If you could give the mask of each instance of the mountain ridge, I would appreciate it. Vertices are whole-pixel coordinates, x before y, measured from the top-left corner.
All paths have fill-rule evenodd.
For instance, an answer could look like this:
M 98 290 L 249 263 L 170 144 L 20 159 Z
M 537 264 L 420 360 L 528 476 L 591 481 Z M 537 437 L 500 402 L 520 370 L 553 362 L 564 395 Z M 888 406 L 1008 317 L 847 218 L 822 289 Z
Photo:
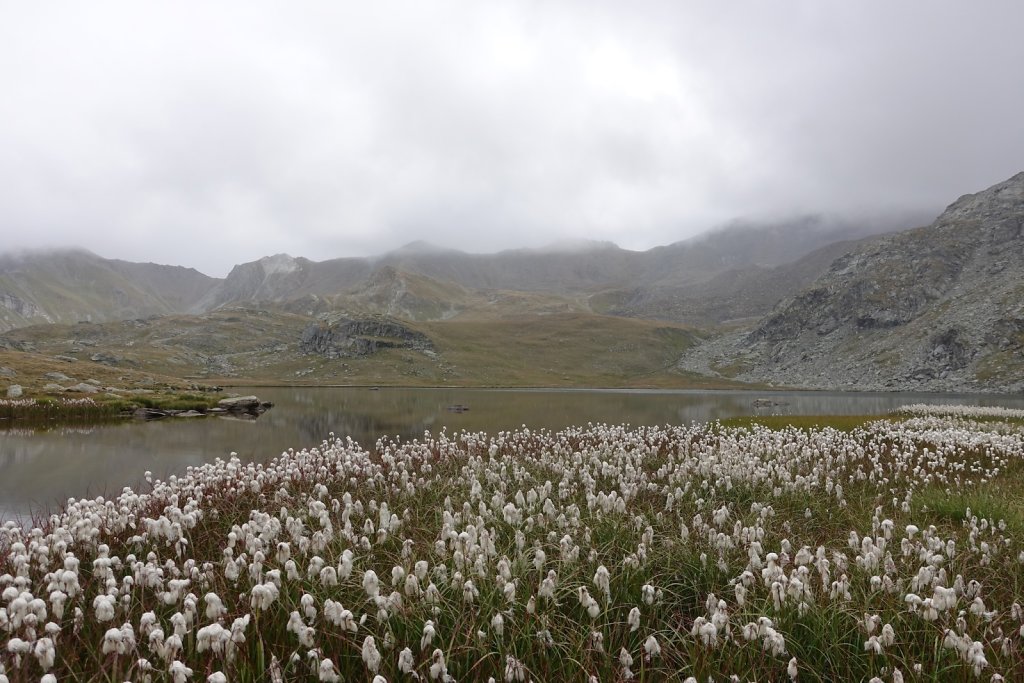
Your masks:
M 714 281 L 737 269 L 777 267 L 835 241 L 839 235 L 857 231 L 858 227 L 808 216 L 791 222 L 763 226 L 733 225 L 716 232 L 643 251 L 625 250 L 610 242 L 579 240 L 556 242 L 538 249 L 516 249 L 487 254 L 472 254 L 418 240 L 376 257 L 343 257 L 319 261 L 279 253 L 234 266 L 225 278 L 214 278 L 184 267 L 104 259 L 84 249 L 55 250 L 0 256 L 0 331 L 33 324 L 90 320 L 95 322 L 181 313 L 199 314 L 227 306 L 275 304 L 296 311 L 322 312 L 335 306 L 367 307 L 375 298 L 364 296 L 378 270 L 390 269 L 436 283 L 424 289 L 470 291 L 476 299 L 506 300 L 545 296 L 587 309 L 593 296 L 628 301 L 628 292 L 634 289 L 675 291 Z M 675 319 L 661 311 L 654 315 L 640 299 L 636 306 L 598 307 L 596 311 L 618 315 L 674 319 L 680 322 L 709 321 L 698 315 L 689 320 L 683 307 Z M 404 310 L 425 312 L 432 309 L 441 320 L 461 308 L 483 310 L 479 303 L 452 305 L 442 300 L 419 303 Z M 11 263 L 34 267 L 37 275 L 11 275 Z
M 679 367 L 746 381 L 770 382 L 806 388 L 903 389 L 950 391 L 1024 391 L 1024 172 L 987 189 L 958 198 L 928 227 L 890 234 L 864 244 L 835 260 L 820 278 L 782 302 L 752 329 L 727 337 L 684 356 Z

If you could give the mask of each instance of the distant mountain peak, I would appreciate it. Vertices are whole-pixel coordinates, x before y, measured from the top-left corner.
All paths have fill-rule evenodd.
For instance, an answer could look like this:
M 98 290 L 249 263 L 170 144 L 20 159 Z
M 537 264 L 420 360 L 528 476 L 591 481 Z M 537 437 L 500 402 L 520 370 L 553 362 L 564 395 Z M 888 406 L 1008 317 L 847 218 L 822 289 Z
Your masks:
M 963 195 L 947 207 L 935 223 L 947 223 L 953 221 L 991 218 L 997 215 L 1004 215 L 1010 213 L 1019 213 L 1024 206 L 1024 172 L 1020 172 L 1008 179 L 976 193 Z
M 296 271 L 301 267 L 297 259 L 285 253 L 281 253 L 260 258 L 258 262 L 267 274 L 278 273 L 288 273 Z
M 442 246 L 423 240 L 415 240 L 386 253 L 385 256 L 408 256 L 432 254 L 458 253 L 458 250 Z
M 619 247 L 613 242 L 605 240 L 595 240 L 584 238 L 567 238 L 554 241 L 539 248 L 530 251 L 545 253 L 580 253 L 618 249 Z
M 0 252 L 0 260 L 5 260 L 9 262 L 19 262 L 33 260 L 42 260 L 58 258 L 64 259 L 69 258 L 84 258 L 96 260 L 102 260 L 99 256 L 85 248 L 76 246 L 66 247 L 35 247 L 14 249 Z

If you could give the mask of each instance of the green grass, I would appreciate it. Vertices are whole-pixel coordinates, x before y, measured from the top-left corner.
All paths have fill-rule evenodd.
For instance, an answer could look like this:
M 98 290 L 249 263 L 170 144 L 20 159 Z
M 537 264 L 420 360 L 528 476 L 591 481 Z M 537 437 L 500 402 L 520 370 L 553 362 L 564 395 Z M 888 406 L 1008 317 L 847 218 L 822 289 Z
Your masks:
M 419 326 L 434 340 L 438 351 L 454 369 L 452 380 L 479 385 L 536 386 L 613 386 L 687 384 L 686 380 L 674 370 L 676 359 L 698 339 L 693 330 L 654 322 L 578 313 L 567 313 L 544 316 L 523 316 L 499 320 L 467 321 L 454 320 L 441 323 L 426 323 Z
M 122 399 L 119 403 L 132 407 L 141 407 L 165 410 L 191 410 L 202 411 L 216 406 L 220 396 L 200 395 L 188 393 L 178 394 L 163 394 L 148 396 L 137 396 L 126 401 Z
M 973 487 L 960 491 L 948 492 L 937 487 L 928 488 L 917 493 L 914 499 L 915 508 L 919 511 L 923 518 L 938 526 L 947 528 L 960 526 L 969 519 L 968 512 L 973 516 L 990 520 L 994 523 L 1004 521 L 1013 536 L 1024 536 L 1024 490 L 1015 480 L 1010 482 L 999 481 L 982 487 Z
M 842 431 L 851 431 L 873 421 L 883 419 L 896 420 L 907 419 L 902 416 L 880 415 L 768 415 L 764 416 L 745 416 L 721 419 L 719 423 L 722 427 L 739 428 L 747 428 L 757 425 L 776 430 L 791 427 L 805 430 L 828 427 Z

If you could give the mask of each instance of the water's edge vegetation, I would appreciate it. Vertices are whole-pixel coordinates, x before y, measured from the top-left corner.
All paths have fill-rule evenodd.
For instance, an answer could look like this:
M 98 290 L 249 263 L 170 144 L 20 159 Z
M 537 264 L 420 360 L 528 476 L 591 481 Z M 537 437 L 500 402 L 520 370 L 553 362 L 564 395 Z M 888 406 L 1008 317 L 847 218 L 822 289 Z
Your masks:
M 1024 677 L 1024 544 L 1024 411 L 956 406 L 912 406 L 892 417 L 753 418 L 687 426 L 631 428 L 595 424 L 562 430 L 427 434 L 412 443 L 381 439 L 369 451 L 333 434 L 315 448 L 287 452 L 267 466 L 223 459 L 106 499 L 76 500 L 29 530 L 9 521 L 0 530 L 0 683 L 47 680 L 123 681 L 460 680 L 766 680 L 1018 680 Z
M 0 399 L 0 419 L 13 420 L 36 420 L 77 421 L 91 418 L 106 419 L 117 417 L 130 417 L 140 409 L 149 409 L 169 411 L 205 411 L 217 405 L 218 398 L 196 394 L 183 393 L 152 396 L 138 396 L 130 398 L 98 398 L 30 397 L 14 399 Z
M 0 399 L 0 429 L 17 427 L 35 429 L 43 429 L 65 425 L 86 424 L 100 424 L 127 418 L 157 419 L 174 416 L 185 417 L 201 417 L 231 413 L 236 414 L 245 413 L 253 417 L 273 405 L 253 397 L 244 397 L 242 401 L 249 399 L 249 404 L 225 406 L 225 401 L 231 400 L 204 394 L 180 392 L 166 392 L 147 396 L 134 396 L 130 398 L 112 396 L 72 398 L 60 397 L 29 397 L 13 399 Z

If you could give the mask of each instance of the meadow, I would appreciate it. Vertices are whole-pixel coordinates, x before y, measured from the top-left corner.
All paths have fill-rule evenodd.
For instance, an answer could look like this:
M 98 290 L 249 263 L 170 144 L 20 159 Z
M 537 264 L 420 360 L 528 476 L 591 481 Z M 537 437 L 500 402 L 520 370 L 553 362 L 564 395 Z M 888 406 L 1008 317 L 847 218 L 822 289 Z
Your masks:
M 150 480 L 111 499 L 69 500 L 63 509 L 25 529 L 10 521 L 0 528 L 0 683 L 74 681 L 502 681 L 746 680 L 853 681 L 1024 680 L 1024 467 L 1024 413 L 1002 409 L 912 406 L 886 419 L 845 420 L 840 429 L 807 419 L 794 424 L 722 423 L 636 428 L 593 423 L 555 432 L 524 428 L 499 433 L 427 433 L 415 441 L 381 440 L 368 449 L 333 434 L 314 448 L 288 451 L 266 466 L 221 459 L 164 481 Z

